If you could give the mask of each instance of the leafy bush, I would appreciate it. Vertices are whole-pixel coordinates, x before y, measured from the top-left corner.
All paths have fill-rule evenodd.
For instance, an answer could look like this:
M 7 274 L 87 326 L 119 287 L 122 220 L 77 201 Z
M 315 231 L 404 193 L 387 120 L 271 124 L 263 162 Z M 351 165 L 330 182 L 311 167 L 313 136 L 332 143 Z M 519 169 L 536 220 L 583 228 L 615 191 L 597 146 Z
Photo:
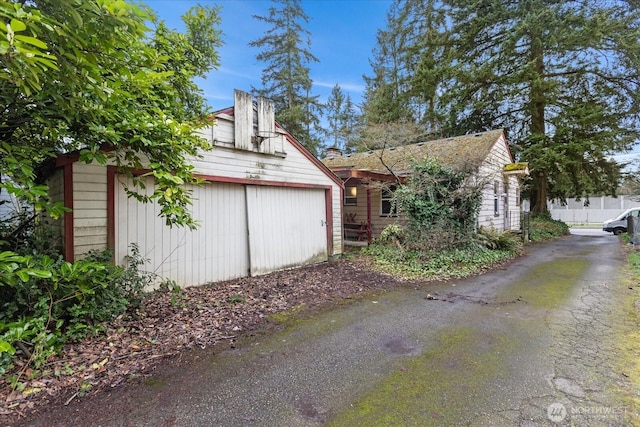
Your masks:
M 396 195 L 401 210 L 406 214 L 408 221 L 408 242 L 410 247 L 423 250 L 430 250 L 464 246 L 473 235 L 477 216 L 481 201 L 481 184 L 471 184 L 467 173 L 440 164 L 434 159 L 428 159 L 413 166 L 414 171 L 408 183 L 397 190 Z
M 382 243 L 393 243 L 397 245 L 402 245 L 406 240 L 408 236 L 408 232 L 406 228 L 398 224 L 390 224 L 385 227 L 381 232 L 377 240 Z
M 561 221 L 553 219 L 548 215 L 538 215 L 536 216 L 532 216 L 530 222 L 530 231 L 529 236 L 531 241 L 538 242 L 552 240 L 558 237 L 569 234 L 569 228 L 567 224 Z
M 20 255 L 48 255 L 55 258 L 59 255 L 62 244 L 60 233 L 48 224 L 51 219 L 47 217 L 44 213 L 40 215 L 34 215 L 33 208 L 23 207 L 21 209 L 12 211 L 5 215 L 0 221 L 0 251 L 10 251 L 15 252 Z
M 480 227 L 476 235 L 476 242 L 481 245 L 489 249 L 496 250 L 504 250 L 516 253 L 521 252 L 523 244 L 521 238 L 517 235 L 510 231 L 500 231 L 490 228 Z
M 409 280 L 442 280 L 465 277 L 482 272 L 494 265 L 509 259 L 515 255 L 514 251 L 504 250 L 493 250 L 477 245 L 469 245 L 465 248 L 454 248 L 437 251 L 404 250 L 387 245 L 373 244 L 368 247 L 364 248 L 362 252 L 371 258 L 376 266 L 389 274 Z
M 21 255 L 7 251 L 0 253 L 0 374 L 4 372 L 19 353 L 36 367 L 40 366 L 50 354 L 56 351 L 66 342 L 76 340 L 99 330 L 101 323 L 121 314 L 129 308 L 137 306 L 142 298 L 144 287 L 154 279 L 153 275 L 141 272 L 139 268 L 145 261 L 140 257 L 137 247 L 133 247 L 126 269 L 111 263 L 112 256 L 110 252 L 91 252 L 84 259 L 71 263 L 45 255 Z

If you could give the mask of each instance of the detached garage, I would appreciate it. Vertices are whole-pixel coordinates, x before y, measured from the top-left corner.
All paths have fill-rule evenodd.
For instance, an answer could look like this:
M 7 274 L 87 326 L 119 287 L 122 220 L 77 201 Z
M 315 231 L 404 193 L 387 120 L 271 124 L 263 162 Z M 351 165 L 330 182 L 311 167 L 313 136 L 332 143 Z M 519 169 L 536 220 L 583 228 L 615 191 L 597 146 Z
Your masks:
M 215 113 L 213 125 L 202 130 L 200 134 L 210 142 L 213 148 L 192 161 L 197 175 L 207 183 L 193 188 L 192 216 L 201 223 L 197 230 L 166 226 L 157 204 L 143 203 L 127 196 L 123 186 L 131 186 L 130 178 L 117 173 L 115 167 L 80 163 L 75 156 L 59 157 L 56 171 L 49 181 L 53 196 L 58 195 L 72 211 L 64 217 L 62 226 L 65 256 L 69 260 L 76 259 L 92 249 L 114 248 L 116 262 L 123 265 L 131 244 L 137 244 L 141 254 L 150 261 L 145 269 L 155 272 L 160 278 L 174 280 L 182 287 L 252 275 L 323 261 L 342 252 L 342 221 L 341 204 L 343 188 L 341 181 L 274 121 L 272 102 L 261 98 L 254 102 L 250 94 L 235 91 L 235 106 Z M 155 185 L 150 177 L 143 192 L 153 193 Z

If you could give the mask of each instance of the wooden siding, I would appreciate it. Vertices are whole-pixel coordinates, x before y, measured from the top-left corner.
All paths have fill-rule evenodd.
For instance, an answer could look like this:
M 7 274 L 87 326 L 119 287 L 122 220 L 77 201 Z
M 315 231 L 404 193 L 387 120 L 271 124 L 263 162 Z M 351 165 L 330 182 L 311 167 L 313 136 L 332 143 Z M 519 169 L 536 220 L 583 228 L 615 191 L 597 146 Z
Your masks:
M 250 150 L 252 147 L 251 138 L 253 134 L 253 123 L 252 114 L 253 110 L 252 105 L 252 95 L 248 93 L 236 90 L 234 93 L 234 104 L 236 107 L 234 111 L 235 118 L 234 123 L 234 134 L 235 148 L 242 150 Z
M 118 175 L 116 199 L 116 262 L 124 265 L 132 243 L 137 244 L 143 257 L 150 260 L 150 265 L 143 267 L 155 273 L 162 279 L 174 280 L 177 284 L 184 287 L 251 275 L 263 274 L 274 270 L 327 260 L 327 248 L 325 191 L 321 189 L 274 187 L 218 183 L 210 183 L 200 187 L 190 187 L 193 191 L 192 215 L 201 225 L 196 231 L 177 227 L 169 228 L 159 216 L 160 208 L 157 203 L 142 203 L 127 197 L 121 186 L 131 182 L 125 177 Z M 148 179 L 143 194 L 152 194 L 154 187 L 152 180 Z
M 276 150 L 275 138 L 271 138 L 275 135 L 275 123 L 274 119 L 275 115 L 273 102 L 263 97 L 258 97 L 257 102 L 257 123 L 258 131 L 257 136 L 261 138 L 259 144 L 261 145 L 259 151 L 269 154 L 275 154 Z
M 519 228 L 519 207 L 516 203 L 516 195 L 515 190 L 519 185 L 516 177 L 504 177 L 503 172 L 504 165 L 513 162 L 506 140 L 501 136 L 495 143 L 491 149 L 487 157 L 480 168 L 477 179 L 485 184 L 483 191 L 482 201 L 478 217 L 478 225 L 493 228 L 497 230 L 511 229 L 515 229 Z M 494 182 L 497 182 L 498 210 L 495 216 L 494 203 Z M 505 191 L 505 179 L 508 184 L 508 189 L 507 198 L 504 197 Z M 505 203 L 507 203 L 508 212 L 507 217 L 505 217 Z
M 116 237 L 115 258 L 117 263 L 122 265 L 126 263 L 126 255 L 130 254 L 130 244 L 137 244 L 143 257 L 150 260 L 150 265 L 144 265 L 143 269 L 154 272 L 162 279 L 174 280 L 179 286 L 188 286 L 246 276 L 249 268 L 246 212 L 244 188 L 240 185 L 213 183 L 200 187 L 190 187 L 193 191 L 193 202 L 191 213 L 201 224 L 197 231 L 181 227 L 168 227 L 159 215 L 161 209 L 157 203 L 140 203 L 136 199 L 128 198 L 122 187 L 122 183 L 131 185 L 130 179 L 123 176 L 117 176 L 116 185 L 118 186 L 115 199 L 116 215 Z M 151 194 L 154 190 L 154 184 L 151 179 L 147 179 L 145 190 L 139 190 L 144 194 Z
M 202 153 L 202 158 L 193 159 L 194 167 L 197 173 L 206 176 L 224 177 L 232 179 L 266 181 L 280 183 L 304 184 L 331 187 L 333 211 L 333 252 L 329 255 L 339 255 L 342 251 L 342 227 L 341 209 L 342 203 L 340 186 L 335 182 L 321 169 L 289 142 L 283 134 L 270 142 L 278 147 L 282 147 L 283 155 L 271 155 L 249 151 L 232 149 L 226 146 L 216 145 L 213 149 Z M 228 134 L 233 131 L 233 120 L 219 116 L 213 125 L 215 131 L 203 129 L 200 134 L 206 138 L 211 138 L 215 134 Z M 208 139 L 210 143 L 214 144 L 213 139 Z
M 485 183 L 482 194 L 481 205 L 477 221 L 479 226 L 490 227 L 499 230 L 509 229 L 516 230 L 520 227 L 520 208 L 516 191 L 520 184 L 516 176 L 504 176 L 503 171 L 504 165 L 512 162 L 511 154 L 504 138 L 500 137 L 491 148 L 475 179 L 479 183 Z M 357 188 L 356 206 L 344 205 L 344 215 L 356 213 L 356 222 L 367 222 L 367 197 L 366 192 L 369 186 L 370 190 L 372 236 L 377 237 L 386 226 L 392 224 L 406 224 L 406 219 L 401 213 L 397 217 L 382 215 L 381 210 L 381 191 L 379 185 L 368 186 L 361 183 Z M 498 215 L 494 216 L 494 181 L 498 181 Z M 348 179 L 344 187 L 350 186 Z M 505 198 L 505 187 L 509 187 Z
M 370 189 L 371 216 L 372 237 L 378 237 L 383 229 L 390 224 L 404 224 L 405 221 L 402 215 L 394 216 L 382 215 L 381 210 L 381 190 L 379 185 L 370 186 L 362 184 L 357 186 L 356 206 L 344 206 L 344 212 L 345 216 L 351 213 L 356 213 L 356 223 L 367 222 L 367 189 Z
M 62 169 L 57 169 L 49 179 L 47 183 L 49 187 L 49 193 L 52 203 L 64 202 L 64 174 Z M 59 244 L 63 247 L 64 245 L 64 214 L 62 216 L 55 220 L 50 217 L 49 222 L 55 232 L 60 238 Z
M 283 188 L 263 186 L 246 186 L 250 254 L 252 275 L 263 274 L 278 269 L 327 260 L 327 243 L 325 197 L 324 190 L 300 188 Z
M 92 249 L 104 250 L 106 248 L 107 236 L 107 178 L 106 167 L 96 164 L 78 163 L 73 163 L 73 212 L 74 234 L 74 258 L 78 259 Z

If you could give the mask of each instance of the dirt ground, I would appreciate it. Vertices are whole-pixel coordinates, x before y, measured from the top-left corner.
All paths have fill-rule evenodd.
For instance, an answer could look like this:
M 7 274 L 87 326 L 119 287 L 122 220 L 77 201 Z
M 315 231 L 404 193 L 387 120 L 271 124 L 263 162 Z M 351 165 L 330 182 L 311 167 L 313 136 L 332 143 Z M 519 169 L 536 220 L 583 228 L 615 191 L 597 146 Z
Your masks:
M 153 293 L 133 315 L 121 316 L 108 325 L 104 333 L 81 342 L 66 345 L 60 355 L 51 358 L 36 372 L 25 363 L 0 381 L 0 425 L 8 425 L 45 412 L 52 406 L 58 407 L 150 376 L 167 366 L 177 362 L 196 349 L 223 349 L 233 345 L 241 338 L 281 326 L 292 314 L 311 313 L 344 301 L 369 293 L 409 285 L 384 274 L 377 272 L 362 259 L 343 260 L 278 272 L 258 277 L 244 278 L 173 292 Z M 21 386 L 13 391 L 8 380 L 11 374 L 19 374 Z

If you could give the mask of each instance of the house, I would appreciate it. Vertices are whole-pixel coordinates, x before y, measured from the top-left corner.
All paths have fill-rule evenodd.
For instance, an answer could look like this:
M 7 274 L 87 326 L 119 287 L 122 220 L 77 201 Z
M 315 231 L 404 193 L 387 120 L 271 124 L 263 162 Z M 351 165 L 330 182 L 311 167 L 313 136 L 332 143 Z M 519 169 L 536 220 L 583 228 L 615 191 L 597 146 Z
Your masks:
M 255 102 L 249 93 L 234 91 L 234 106 L 214 113 L 212 124 L 199 132 L 213 147 L 200 157 L 191 159 L 196 175 L 206 181 L 205 186 L 192 186 L 193 194 L 192 216 L 201 224 L 196 230 L 178 227 L 169 228 L 159 216 L 159 206 L 154 203 L 142 203 L 127 196 L 123 186 L 131 184 L 130 179 L 117 171 L 115 167 L 79 162 L 77 154 L 58 157 L 55 169 L 48 181 L 52 198 L 73 209 L 62 219 L 65 259 L 73 261 L 93 249 L 114 248 L 116 263 L 123 264 L 132 244 L 137 244 L 141 254 L 150 261 L 142 268 L 157 273 L 162 280 L 169 279 L 184 287 L 252 275 L 323 261 L 342 253 L 342 219 L 341 207 L 343 184 L 331 171 L 306 150 L 300 143 L 275 122 L 273 102 L 260 98 Z M 154 181 L 150 177 L 142 194 L 154 192 Z
M 480 211 L 477 220 L 477 225 L 502 230 L 517 230 L 520 226 L 520 177 L 528 173 L 527 163 L 515 163 L 502 129 L 485 132 L 436 140 L 409 145 L 343 155 L 330 150 L 323 163 L 344 181 L 345 189 L 344 206 L 345 238 L 349 240 L 370 241 L 372 237 L 378 236 L 385 226 L 403 221 L 402 214 L 396 215 L 392 206 L 393 194 L 397 180 L 404 181 L 411 175 L 414 162 L 430 158 L 436 158 L 440 163 L 461 169 L 474 170 L 476 178 L 481 178 L 485 183 Z

